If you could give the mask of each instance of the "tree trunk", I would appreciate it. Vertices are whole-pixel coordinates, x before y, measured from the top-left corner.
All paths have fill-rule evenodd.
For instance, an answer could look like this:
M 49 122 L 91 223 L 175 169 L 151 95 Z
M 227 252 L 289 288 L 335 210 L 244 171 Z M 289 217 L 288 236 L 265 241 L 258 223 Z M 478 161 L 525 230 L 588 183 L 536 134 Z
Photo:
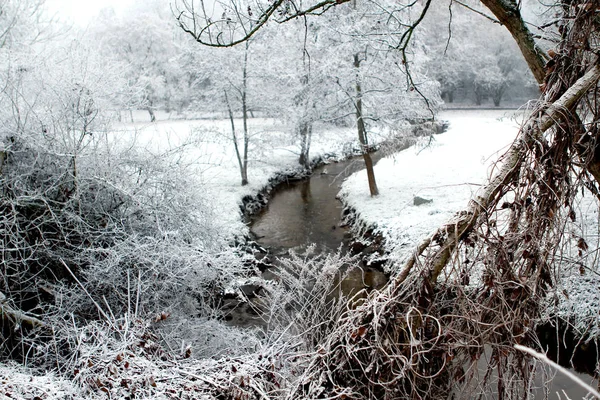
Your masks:
M 312 134 L 312 123 L 305 120 L 302 120 L 297 128 L 301 143 L 301 147 L 299 159 L 299 163 L 306 169 L 310 168 L 310 160 L 309 153 Z
M 533 37 L 522 19 L 519 8 L 515 0 L 480 0 L 509 31 L 515 40 L 537 82 L 541 85 L 544 81 L 546 75 L 544 58 L 541 51 L 537 46 Z
M 248 183 L 247 178 L 239 149 L 235 127 L 234 117 L 230 103 L 228 97 L 227 91 L 225 89 L 224 92 L 228 113 L 230 119 L 232 135 L 232 139 L 240 171 L 242 182 L 241 181 L 242 186 Z
M 310 167 L 310 159 L 309 155 L 312 136 L 312 116 L 310 112 L 310 103 L 309 84 L 310 80 L 309 69 L 307 68 L 306 61 L 304 61 L 304 67 L 305 73 L 301 78 L 302 90 L 296 98 L 295 103 L 296 107 L 300 110 L 300 116 L 297 122 L 296 129 L 296 133 L 300 138 L 300 149 L 299 164 L 308 170 Z
M 497 87 L 493 92 L 493 102 L 495 107 L 499 107 L 505 90 L 503 86 L 501 87 Z
M 249 141 L 248 122 L 247 91 L 247 74 L 248 54 L 249 42 L 245 42 L 245 48 L 243 70 L 243 74 L 242 93 L 241 95 L 242 101 L 243 132 L 244 136 L 243 162 L 242 175 L 242 185 L 248 184 L 247 172 L 248 164 L 248 151 Z
M 154 112 L 152 108 L 152 106 L 148 107 L 147 108 L 147 112 L 148 112 L 150 116 L 150 120 L 151 122 L 155 122 L 156 121 L 156 117 Z
M 518 45 L 527 63 L 537 82 L 541 85 L 545 83 L 546 75 L 545 61 L 542 53 L 535 43 L 533 36 L 525 24 L 521 16 L 517 3 L 513 0 L 480 0 L 487 7 L 509 31 Z M 598 184 L 600 184 L 600 154 L 594 149 L 587 151 L 580 149 L 579 155 L 587 169 L 594 177 Z M 594 136 L 594 143 L 600 143 L 600 132 Z
M 449 228 L 445 226 L 438 230 L 435 236 L 446 230 L 451 232 L 440 246 L 431 264 L 430 277 L 430 285 L 434 285 L 439 275 L 448 262 L 453 251 L 459 242 L 473 227 L 480 214 L 485 211 L 492 200 L 509 181 L 519 174 L 518 166 L 523 162 L 522 158 L 526 148 L 532 145 L 537 137 L 552 127 L 558 121 L 566 117 L 564 110 L 570 110 L 574 108 L 582 97 L 600 80 L 600 66 L 596 65 L 581 78 L 554 103 L 547 108 L 544 115 L 534 120 L 527 126 L 521 129 L 520 138 L 515 141 L 509 150 L 507 157 L 498 174 L 486 185 L 482 195 L 471 201 L 468 210 L 461 214 L 459 221 L 452 221 Z M 395 280 L 403 281 L 407 276 L 413 264 L 409 261 L 402 272 Z M 433 241 L 429 239 L 423 245 L 423 250 Z
M 355 104 L 357 125 L 359 141 L 361 145 L 361 149 L 367 173 L 369 188 L 371 196 L 377 196 L 379 193 L 376 182 L 374 173 L 373 162 L 369 153 L 368 140 L 366 128 L 364 123 L 362 105 L 362 91 L 360 73 L 360 65 L 361 61 L 358 54 L 354 54 L 354 66 L 356 70 L 356 100 Z
M 484 95 L 483 90 L 480 86 L 476 85 L 474 88 L 475 100 L 475 104 L 478 106 L 482 105 Z

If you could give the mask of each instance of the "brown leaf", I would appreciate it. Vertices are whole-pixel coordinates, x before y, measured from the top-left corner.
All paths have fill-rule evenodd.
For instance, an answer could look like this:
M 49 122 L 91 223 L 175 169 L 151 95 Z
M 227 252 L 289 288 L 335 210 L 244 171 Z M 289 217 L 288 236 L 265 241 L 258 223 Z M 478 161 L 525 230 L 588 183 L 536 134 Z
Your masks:
M 367 332 L 367 327 L 363 326 L 361 326 L 358 330 L 358 334 L 361 338 L 365 336 Z
M 577 247 L 584 251 L 587 251 L 589 247 L 583 238 L 579 238 L 577 245 Z

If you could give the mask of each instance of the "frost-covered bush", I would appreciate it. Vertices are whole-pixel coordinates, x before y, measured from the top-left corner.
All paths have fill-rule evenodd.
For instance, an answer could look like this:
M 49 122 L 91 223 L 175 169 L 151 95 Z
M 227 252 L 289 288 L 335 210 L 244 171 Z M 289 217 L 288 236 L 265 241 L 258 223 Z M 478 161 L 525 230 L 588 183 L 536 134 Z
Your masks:
M 281 260 L 276 274 L 278 278 L 276 283 L 266 286 L 266 293 L 263 298 L 266 309 L 264 316 L 269 335 L 273 338 L 286 338 L 285 340 L 300 342 L 306 348 L 311 348 L 325 338 L 339 316 L 346 308 L 348 304 L 347 293 L 342 292 L 340 284 L 349 270 L 356 263 L 356 259 L 348 255 L 336 254 L 315 254 L 316 246 L 311 245 L 302 253 L 291 252 L 290 256 Z
M 0 235 L 2 256 L 0 293 L 10 313 L 3 311 L 1 322 L 3 339 L 0 343 L 0 356 L 18 359 L 30 365 L 60 365 L 65 358 L 76 357 L 77 345 L 64 325 L 84 326 L 91 321 L 102 321 L 112 327 L 121 317 L 144 318 L 176 309 L 194 316 L 215 315 L 215 299 L 234 277 L 250 272 L 245 252 L 234 248 L 220 232 L 219 219 L 206 199 L 200 180 L 195 178 L 197 167 L 186 152 L 193 143 L 180 143 L 177 147 L 154 148 L 140 138 L 111 131 L 107 125 L 110 105 L 107 89 L 119 83 L 119 74 L 104 64 L 96 65 L 77 44 L 72 44 L 50 56 L 39 59 L 12 50 L 0 49 L 0 75 L 10 83 L 0 91 Z M 45 324 L 43 329 L 35 331 L 18 320 L 21 312 Z M 51 351 L 45 348 L 48 338 L 59 344 Z

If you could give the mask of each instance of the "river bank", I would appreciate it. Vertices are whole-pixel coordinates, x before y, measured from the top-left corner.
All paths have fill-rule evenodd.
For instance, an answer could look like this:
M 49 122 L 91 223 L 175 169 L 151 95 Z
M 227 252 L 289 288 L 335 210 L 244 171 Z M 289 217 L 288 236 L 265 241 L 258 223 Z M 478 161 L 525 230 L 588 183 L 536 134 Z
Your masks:
M 368 181 L 363 170 L 345 180 L 340 196 L 345 205 L 355 235 L 364 237 L 364 245 L 368 246 L 374 237 L 381 242 L 384 255 L 386 271 L 393 274 L 396 267 L 402 266 L 419 244 L 458 212 L 463 209 L 497 168 L 494 163 L 513 140 L 523 119 L 522 113 L 500 111 L 472 111 L 454 110 L 441 113 L 441 117 L 450 121 L 449 130 L 428 147 L 408 149 L 394 156 L 383 159 L 374 167 L 381 194 L 373 199 L 363 189 Z M 539 335 L 542 341 L 541 346 L 548 349 L 551 354 L 557 354 L 557 346 L 561 348 L 559 361 L 566 366 L 578 368 L 583 372 L 590 372 L 589 364 L 596 364 L 585 355 L 590 348 L 595 349 L 599 334 L 600 277 L 596 252 L 599 240 L 598 217 L 598 200 L 591 192 L 577 196 L 572 219 L 564 227 L 556 228 L 562 230 L 560 248 L 561 274 L 548 292 L 542 305 Z M 470 276 L 472 286 L 479 283 L 477 277 Z M 586 363 L 575 363 L 583 358 L 588 358 Z

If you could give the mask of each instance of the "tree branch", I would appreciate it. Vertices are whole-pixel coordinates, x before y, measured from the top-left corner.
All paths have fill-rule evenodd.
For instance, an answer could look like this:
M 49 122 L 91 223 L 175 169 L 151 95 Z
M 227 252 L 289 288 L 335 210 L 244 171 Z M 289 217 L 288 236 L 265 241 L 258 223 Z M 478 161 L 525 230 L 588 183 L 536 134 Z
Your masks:
M 44 322 L 34 317 L 28 315 L 19 310 L 13 308 L 8 304 L 6 296 L 0 291 L 0 319 L 5 320 L 7 319 L 15 325 L 24 325 L 30 328 L 45 327 L 46 325 Z
M 418 248 L 415 255 L 406 263 L 403 269 L 395 279 L 393 283 L 397 286 L 407 278 L 419 255 L 434 242 L 433 237 L 446 237 L 440 245 L 429 267 L 431 284 L 435 283 L 440 273 L 449 261 L 452 254 L 458 243 L 472 231 L 480 215 L 487 210 L 492 201 L 509 182 L 514 179 L 525 154 L 526 149 L 541 135 L 559 121 L 565 118 L 566 114 L 570 112 L 584 95 L 595 86 L 600 77 L 600 66 L 596 64 L 554 103 L 549 106 L 540 117 L 531 120 L 526 126 L 521 129 L 520 134 L 507 153 L 506 159 L 499 172 L 485 187 L 482 194 L 471 200 L 467 209 L 461 213 L 458 221 L 447 224 L 438 229 L 434 235 L 423 242 Z
M 532 34 L 528 29 L 521 16 L 517 3 L 513 0 L 481 0 L 481 3 L 485 5 L 498 19 L 500 23 L 506 27 L 514 38 L 537 82 L 541 85 L 544 81 L 546 75 L 545 64 L 542 54 L 536 44 Z

